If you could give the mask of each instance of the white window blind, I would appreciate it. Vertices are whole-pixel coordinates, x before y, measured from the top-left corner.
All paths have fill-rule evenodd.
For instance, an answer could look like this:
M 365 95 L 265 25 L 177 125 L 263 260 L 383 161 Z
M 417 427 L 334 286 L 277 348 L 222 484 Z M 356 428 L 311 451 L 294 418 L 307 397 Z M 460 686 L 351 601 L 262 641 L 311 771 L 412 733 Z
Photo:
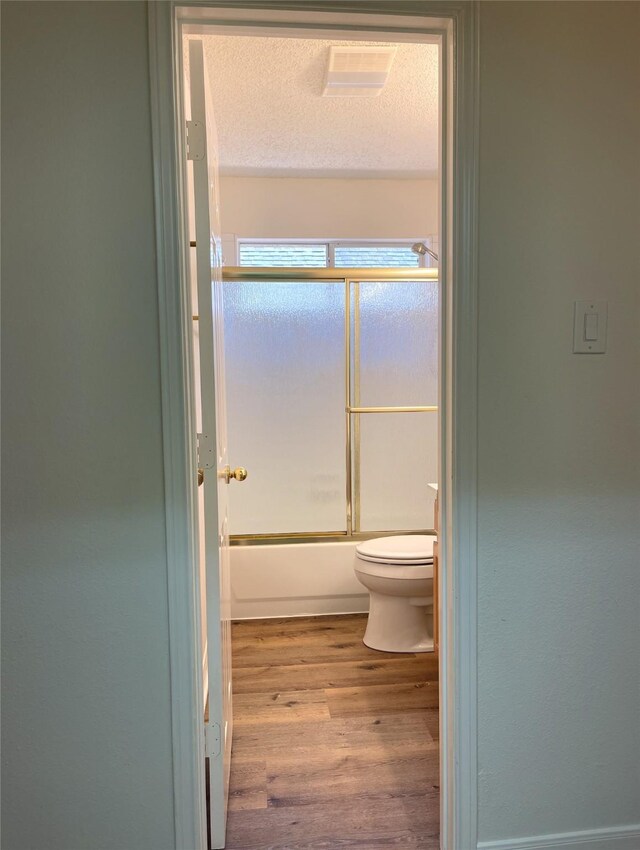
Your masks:
M 241 266 L 260 267 L 326 267 L 328 263 L 328 252 L 326 244 L 278 243 L 256 243 L 240 242 L 239 247 L 239 262 Z
M 302 268 L 325 267 L 382 268 L 399 267 L 416 268 L 426 265 L 425 258 L 412 252 L 410 242 L 402 243 L 376 242 L 315 242 L 305 243 L 269 241 L 264 242 L 239 241 L 239 265 L 251 267 L 297 267 Z
M 419 267 L 420 256 L 411 251 L 410 245 L 358 245 L 340 244 L 335 246 L 335 267 L 372 268 L 409 267 Z

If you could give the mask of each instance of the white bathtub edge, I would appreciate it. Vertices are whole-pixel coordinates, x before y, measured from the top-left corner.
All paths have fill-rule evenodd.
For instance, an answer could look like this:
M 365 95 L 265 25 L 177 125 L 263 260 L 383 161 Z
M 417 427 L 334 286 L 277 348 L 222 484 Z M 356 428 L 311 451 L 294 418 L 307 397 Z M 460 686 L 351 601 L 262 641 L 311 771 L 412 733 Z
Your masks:
M 355 542 L 340 543 L 258 545 L 231 548 L 231 616 L 234 620 L 358 613 L 367 613 L 370 598 L 354 574 Z

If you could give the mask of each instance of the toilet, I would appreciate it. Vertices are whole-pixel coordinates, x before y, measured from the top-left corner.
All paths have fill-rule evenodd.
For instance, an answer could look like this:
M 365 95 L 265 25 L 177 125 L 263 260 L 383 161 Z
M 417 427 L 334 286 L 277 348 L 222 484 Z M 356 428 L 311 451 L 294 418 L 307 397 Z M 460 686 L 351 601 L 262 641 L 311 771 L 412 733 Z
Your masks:
M 355 573 L 358 580 L 370 591 L 370 604 L 368 620 L 363 642 L 370 648 L 388 652 L 424 652 L 433 651 L 433 544 L 436 539 L 434 535 L 402 535 L 371 539 L 356 545 Z

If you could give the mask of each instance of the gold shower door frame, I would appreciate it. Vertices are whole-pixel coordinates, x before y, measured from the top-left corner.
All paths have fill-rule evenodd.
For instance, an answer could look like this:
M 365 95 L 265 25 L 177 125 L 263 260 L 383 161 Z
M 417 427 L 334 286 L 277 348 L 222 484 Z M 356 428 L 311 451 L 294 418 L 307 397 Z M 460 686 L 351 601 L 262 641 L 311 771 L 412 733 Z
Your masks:
M 345 293 L 345 415 L 346 437 L 345 455 L 346 473 L 346 531 L 244 534 L 231 536 L 232 546 L 270 543 L 344 541 L 370 537 L 372 532 L 362 532 L 360 528 L 360 478 L 361 466 L 360 443 L 360 415 L 392 413 L 413 413 L 438 412 L 438 406 L 361 406 L 360 379 L 360 284 L 393 281 L 438 281 L 438 270 L 425 268 L 328 268 L 244 267 L 222 267 L 224 283 L 243 282 L 319 282 L 343 284 Z M 376 531 L 375 535 L 385 535 L 415 533 L 433 533 L 433 529 L 420 529 L 413 531 Z M 352 285 L 353 289 L 353 347 L 351 341 Z

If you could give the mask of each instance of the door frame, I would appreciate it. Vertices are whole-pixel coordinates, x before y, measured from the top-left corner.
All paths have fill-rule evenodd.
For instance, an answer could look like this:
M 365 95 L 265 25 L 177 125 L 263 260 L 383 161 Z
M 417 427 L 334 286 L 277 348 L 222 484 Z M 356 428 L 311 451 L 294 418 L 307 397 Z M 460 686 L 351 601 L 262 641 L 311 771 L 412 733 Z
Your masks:
M 221 2 L 168 0 L 148 3 L 150 80 L 156 228 L 165 496 L 175 839 L 177 850 L 206 850 L 205 758 L 198 592 L 196 458 L 192 363 L 192 322 L 189 299 L 184 187 L 185 142 L 177 121 L 182 113 L 176 84 L 183 24 L 235 19 L 279 23 L 285 28 L 324 27 L 431 33 L 443 38 L 443 70 L 446 92 L 443 109 L 441 252 L 442 285 L 440 427 L 440 579 L 441 595 L 440 686 L 440 841 L 442 850 L 475 850 L 477 843 L 477 197 L 478 168 L 478 7 L 477 2 L 421 0 L 419 16 L 401 13 L 391 0 L 386 14 L 378 4 L 344 2 L 341 12 L 333 2 L 236 0 Z

